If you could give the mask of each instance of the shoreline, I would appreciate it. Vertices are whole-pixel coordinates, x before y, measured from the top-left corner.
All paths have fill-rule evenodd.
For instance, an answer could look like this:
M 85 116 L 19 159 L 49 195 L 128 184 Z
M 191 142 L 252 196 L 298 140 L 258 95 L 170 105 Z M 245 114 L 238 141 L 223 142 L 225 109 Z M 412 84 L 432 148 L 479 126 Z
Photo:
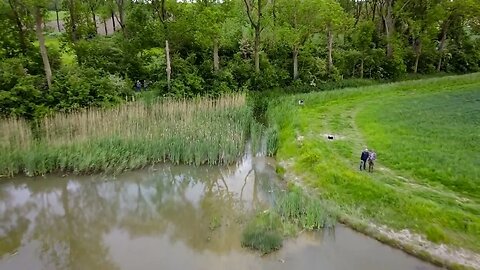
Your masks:
M 374 224 L 354 217 L 349 216 L 336 210 L 337 214 L 337 221 L 342 224 L 355 231 L 363 234 L 393 248 L 398 249 L 410 255 L 437 266 L 455 270 L 461 269 L 465 270 L 470 269 L 480 269 L 480 254 L 461 248 L 456 248 L 443 244 L 436 244 L 427 240 L 421 235 L 412 233 L 408 230 L 396 231 L 386 226 Z M 53 175 L 61 177 L 76 176 L 85 176 L 97 174 L 102 174 L 115 176 L 118 173 L 122 173 L 154 167 L 168 164 L 178 166 L 193 166 L 186 164 L 176 164 L 167 161 L 153 163 L 113 173 L 108 171 L 101 171 L 82 173 L 63 173 L 59 171 L 48 173 L 44 175 L 30 176 L 23 174 L 19 174 L 12 177 L 0 177 L 0 180 L 11 180 L 17 177 L 23 177 L 31 179 Z M 281 175 L 277 173 L 278 177 L 287 183 L 291 183 L 299 187 L 308 194 L 317 197 L 313 189 L 303 184 L 302 178 L 292 172 L 292 161 L 279 161 L 274 158 L 272 163 L 278 164 L 285 169 L 285 173 Z M 194 167 L 211 166 L 220 166 L 205 164 Z M 275 164 L 269 164 L 274 168 Z
M 338 222 L 354 230 L 393 248 L 398 249 L 410 255 L 437 266 L 452 270 L 473 270 L 480 269 L 480 254 L 461 248 L 456 248 L 443 244 L 436 244 L 427 240 L 422 236 L 418 234 L 414 234 L 405 229 L 398 232 L 384 225 L 378 225 L 353 217 L 351 217 L 343 213 L 337 211 Z M 302 177 L 292 172 L 292 160 L 286 161 L 277 161 L 277 163 L 286 170 L 284 176 L 279 176 L 285 181 L 298 186 L 308 194 L 319 197 L 314 190 L 303 183 Z M 442 256 L 433 252 L 437 250 L 442 250 Z M 334 206 L 338 205 L 334 202 L 330 201 Z

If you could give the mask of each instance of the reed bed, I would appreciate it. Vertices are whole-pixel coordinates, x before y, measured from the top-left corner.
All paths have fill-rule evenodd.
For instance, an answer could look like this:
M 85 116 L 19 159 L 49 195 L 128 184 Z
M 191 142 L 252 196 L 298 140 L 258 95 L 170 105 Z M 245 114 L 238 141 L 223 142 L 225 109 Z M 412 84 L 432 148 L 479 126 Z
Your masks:
M 38 121 L 34 136 L 26 121 L 19 119 L 8 119 L 0 120 L 0 151 L 7 154 L 0 158 L 0 175 L 11 176 L 22 172 L 28 175 L 37 175 L 55 171 L 61 171 L 79 173 L 88 173 L 98 171 L 121 171 L 140 167 L 152 163 L 169 161 L 176 164 L 181 163 L 201 165 L 206 164 L 216 165 L 233 163 L 243 154 L 252 119 L 251 109 L 247 106 L 245 94 L 224 95 L 218 99 L 202 98 L 191 100 L 180 100 L 166 99 L 148 104 L 141 102 L 133 102 L 111 109 L 89 109 L 69 114 L 59 113 Z
M 0 149 L 28 149 L 32 141 L 32 133 L 27 121 L 22 119 L 12 118 L 0 121 Z

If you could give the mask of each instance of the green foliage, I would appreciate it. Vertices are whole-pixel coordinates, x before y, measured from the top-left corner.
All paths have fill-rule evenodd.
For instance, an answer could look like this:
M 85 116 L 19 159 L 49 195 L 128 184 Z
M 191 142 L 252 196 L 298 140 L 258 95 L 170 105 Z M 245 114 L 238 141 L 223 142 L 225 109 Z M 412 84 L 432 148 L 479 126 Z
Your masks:
M 130 96 L 133 94 L 130 82 L 124 80 L 119 77 L 90 68 L 66 67 L 57 72 L 54 78 L 54 83 L 51 89 L 47 91 L 48 95 L 47 99 L 50 106 L 57 111 L 74 111 L 82 108 L 91 107 L 102 107 L 117 104 L 124 100 L 126 96 Z
M 247 225 L 242 234 L 242 238 L 241 243 L 243 247 L 247 247 L 262 252 L 263 254 L 267 254 L 272 252 L 281 248 L 283 239 L 282 238 L 282 233 L 279 229 L 282 225 L 278 215 L 269 211 L 264 212 L 259 214 L 251 221 Z
M 248 89 L 262 92 L 273 88 L 302 87 L 357 78 L 381 80 L 402 80 L 408 71 L 431 75 L 438 69 L 451 73 L 465 73 L 478 71 L 480 67 L 480 49 L 477 18 L 480 11 L 477 1 L 395 1 L 391 10 L 396 21 L 388 35 L 383 21 L 390 2 L 381 3 L 379 7 L 370 3 L 363 3 L 361 9 L 356 9 L 353 5 L 331 0 L 288 1 L 262 2 L 262 17 L 257 19 L 257 1 L 201 1 L 193 3 L 169 1 L 163 7 L 160 1 L 73 1 L 38 2 L 46 22 L 53 19 L 54 13 L 45 11 L 45 6 L 52 10 L 61 3 L 60 19 L 65 23 L 66 34 L 49 34 L 52 39 L 62 39 L 61 47 L 47 46 L 54 76 L 59 67 L 60 61 L 74 66 L 76 61 L 82 66 L 92 68 L 133 80 L 147 81 L 157 95 L 176 96 L 195 96 L 199 94 L 217 96 L 227 92 Z M 1 44 L 0 59 L 14 58 L 27 59 L 28 75 L 44 77 L 43 66 L 38 49 L 34 45 L 34 3 L 29 0 L 13 0 L 11 4 L 4 3 L 0 6 Z M 118 19 L 122 19 L 122 25 L 117 24 L 117 32 L 109 37 L 96 36 L 93 17 L 109 19 L 113 13 Z M 253 30 L 250 19 L 261 24 L 262 39 L 260 39 L 261 72 L 256 75 L 253 66 Z M 169 40 L 172 58 L 172 88 L 168 90 L 166 81 L 164 45 Z M 333 68 L 327 68 L 327 32 L 334 32 Z M 293 50 L 298 54 L 298 79 L 293 81 Z M 387 43 L 393 47 L 393 55 L 386 55 Z M 214 52 L 218 52 L 218 66 L 213 66 Z M 245 3 L 252 4 L 249 18 L 247 13 Z
M 41 105 L 39 105 L 45 98 L 39 86 L 41 81 L 37 76 L 23 76 L 18 78 L 18 80 L 9 91 L 0 91 L 0 114 L 5 116 L 21 116 L 30 119 L 36 118 L 38 116 L 42 116 L 46 113 L 45 108 Z
M 383 26 L 386 6 L 371 11 L 372 5 L 365 4 L 360 10 L 347 3 L 330 0 L 287 1 L 261 2 L 262 14 L 258 19 L 257 1 L 212 1 L 184 2 L 166 1 L 163 7 L 160 1 L 50 1 L 13 0 L 0 6 L 0 60 L 19 59 L 28 71 L 23 76 L 38 76 L 39 82 L 44 75 L 43 62 L 35 42 L 34 16 L 33 11 L 39 4 L 45 21 L 52 20 L 52 12 L 48 13 L 46 9 L 54 10 L 56 3 L 67 33 L 47 33 L 47 44 L 50 63 L 54 77 L 62 64 L 72 66 L 79 65 L 119 76 L 126 80 L 146 82 L 157 96 L 190 97 L 200 95 L 216 96 L 233 91 L 246 90 L 262 91 L 278 88 L 296 91 L 302 89 L 322 90 L 337 82 L 359 78 L 388 81 L 404 79 L 407 72 L 416 71 L 421 74 L 433 74 L 438 69 L 451 73 L 465 73 L 480 70 L 480 48 L 477 17 L 480 12 L 476 0 L 462 1 L 395 1 L 392 11 L 396 22 L 388 35 Z M 103 20 L 111 18 L 112 13 L 123 22 L 121 26 L 117 21 L 117 32 L 107 37 L 97 35 L 92 15 Z M 260 22 L 260 73 L 255 72 L 253 55 L 255 22 Z M 167 88 L 165 43 L 168 39 L 170 46 L 172 74 L 171 88 Z M 333 67 L 328 67 L 327 32 L 333 33 Z M 298 80 L 293 80 L 293 51 L 298 57 Z M 387 43 L 393 46 L 393 56 L 385 54 Z M 41 91 L 45 88 L 43 83 L 32 84 Z
M 79 64 L 86 67 L 91 67 L 96 69 L 100 69 L 111 74 L 121 75 L 125 77 L 138 78 L 142 72 L 140 66 L 140 62 L 137 55 L 132 55 L 128 49 L 128 46 L 123 46 L 122 40 L 115 38 L 97 38 L 78 42 L 75 47 L 75 50 Z
M 28 59 L 12 58 L 0 63 L 0 115 L 7 116 L 21 116 L 30 119 L 42 114 L 43 109 L 38 105 L 45 101 L 45 96 L 41 93 L 44 87 L 43 82 L 39 76 L 29 75 L 26 66 L 32 62 L 28 63 Z

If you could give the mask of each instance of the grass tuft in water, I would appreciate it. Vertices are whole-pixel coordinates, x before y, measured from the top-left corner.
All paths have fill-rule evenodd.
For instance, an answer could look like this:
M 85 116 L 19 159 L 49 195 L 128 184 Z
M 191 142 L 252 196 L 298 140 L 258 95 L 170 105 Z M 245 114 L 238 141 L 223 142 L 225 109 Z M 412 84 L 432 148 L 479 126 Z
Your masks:
M 243 232 L 242 237 L 241 243 L 243 247 L 245 247 L 262 252 L 263 254 L 267 254 L 277 250 L 281 248 L 283 239 L 281 230 L 282 226 L 280 218 L 275 212 L 266 211 L 256 215 L 254 219 L 249 222 Z
M 310 196 L 306 194 L 297 187 L 292 187 L 290 191 L 279 197 L 276 203 L 275 210 L 281 218 L 283 223 L 290 223 L 303 230 L 316 230 L 328 227 L 333 227 L 336 221 L 336 219 L 321 200 L 315 197 Z
M 333 227 L 336 221 L 336 217 L 329 212 L 322 201 L 305 194 L 299 187 L 291 187 L 289 191 L 285 192 L 278 192 L 275 206 L 270 210 L 265 211 L 258 214 L 249 222 L 243 232 L 242 239 L 242 246 L 257 250 L 265 254 L 278 250 L 281 246 L 283 237 L 294 236 L 301 230 L 316 230 L 328 227 Z

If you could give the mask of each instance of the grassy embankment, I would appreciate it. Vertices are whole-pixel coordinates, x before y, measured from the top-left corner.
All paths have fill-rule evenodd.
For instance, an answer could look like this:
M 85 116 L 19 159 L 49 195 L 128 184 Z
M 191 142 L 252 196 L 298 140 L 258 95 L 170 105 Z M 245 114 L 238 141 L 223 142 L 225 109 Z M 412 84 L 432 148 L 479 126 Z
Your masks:
M 180 101 L 166 100 L 150 104 L 141 102 L 130 103 L 111 109 L 93 109 L 71 114 L 57 114 L 39 121 L 38 128 L 32 130 L 29 123 L 21 119 L 0 119 L 0 176 L 11 176 L 21 173 L 29 175 L 39 175 L 57 171 L 80 173 L 89 173 L 99 171 L 113 172 L 136 168 L 152 163 L 168 161 L 175 163 L 200 164 L 225 164 L 234 162 L 244 154 L 245 143 L 248 138 L 252 119 L 252 110 L 247 106 L 245 94 L 223 96 L 216 100 L 206 98 L 188 101 Z
M 322 199 L 335 203 L 341 220 L 363 231 L 368 224 L 386 225 L 395 230 L 406 229 L 424 236 L 430 241 L 468 249 L 480 254 L 480 143 L 480 74 L 405 82 L 369 87 L 300 95 L 282 98 L 269 108 L 269 119 L 279 130 L 279 146 L 277 157 L 302 179 L 302 183 L 316 190 Z M 376 150 L 379 159 L 375 173 L 360 172 L 358 168 L 361 149 L 367 145 Z M 324 134 L 335 134 L 336 138 L 333 142 L 326 139 Z M 410 251 L 418 255 L 436 261 L 420 251 Z M 297 106 L 297 99 L 305 99 L 305 107 Z M 440 264 L 447 262 L 435 261 Z

